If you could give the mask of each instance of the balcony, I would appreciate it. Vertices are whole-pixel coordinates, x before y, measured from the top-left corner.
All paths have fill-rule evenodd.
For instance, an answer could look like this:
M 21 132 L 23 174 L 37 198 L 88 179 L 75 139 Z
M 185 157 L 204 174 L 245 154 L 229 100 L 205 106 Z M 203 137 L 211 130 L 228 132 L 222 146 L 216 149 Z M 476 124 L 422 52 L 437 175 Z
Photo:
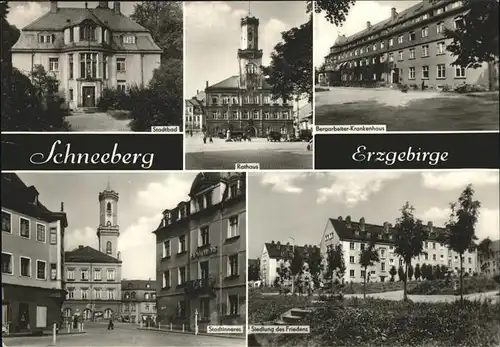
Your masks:
M 212 295 L 215 294 L 214 286 L 216 282 L 214 277 L 210 276 L 208 278 L 202 279 L 197 279 L 186 282 L 185 289 L 185 293 L 189 296 L 195 296 L 203 294 L 208 294 Z

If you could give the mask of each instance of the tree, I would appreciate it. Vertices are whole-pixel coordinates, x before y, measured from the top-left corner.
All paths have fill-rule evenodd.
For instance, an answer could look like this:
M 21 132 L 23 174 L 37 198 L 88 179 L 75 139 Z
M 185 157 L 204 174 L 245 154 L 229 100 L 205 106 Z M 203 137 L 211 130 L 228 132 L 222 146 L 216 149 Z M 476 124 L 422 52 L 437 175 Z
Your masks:
M 405 272 L 402 266 L 400 265 L 398 269 L 398 277 L 400 282 L 404 280 Z
M 480 67 L 483 62 L 498 62 L 498 29 L 499 3 L 497 0 L 489 1 L 463 0 L 464 7 L 468 9 L 461 17 L 462 21 L 454 30 L 446 28 L 444 32 L 445 37 L 454 40 L 447 46 L 447 50 L 456 58 L 452 65 L 475 68 Z M 441 0 L 433 0 L 433 2 L 438 2 Z
M 170 59 L 183 60 L 183 4 L 179 1 L 143 1 L 135 5 L 133 13 L 131 17 L 134 21 L 148 29 L 151 33 L 154 40 L 163 51 L 162 56 L 162 63 Z
M 421 276 L 421 271 L 420 264 L 417 263 L 415 267 L 415 271 L 414 275 L 416 280 L 419 280 Z
M 423 248 L 423 243 L 427 236 L 427 234 L 422 224 L 421 220 L 415 218 L 413 206 L 410 206 L 409 202 L 406 202 L 401 209 L 401 215 L 396 221 L 394 237 L 395 248 L 394 252 L 399 255 L 403 259 L 405 267 L 403 276 L 404 286 L 404 300 L 408 301 L 407 292 L 407 279 L 408 267 L 411 263 L 412 259 L 424 253 Z
M 492 242 L 491 240 L 488 236 L 487 238 L 482 240 L 478 245 L 477 247 L 478 255 L 480 259 L 488 259 L 489 257 L 494 255 L 494 253 L 492 249 Z M 490 262 L 484 262 L 481 266 L 481 272 L 485 271 L 488 266 L 489 266 Z
M 248 270 L 248 281 L 256 281 L 260 280 L 260 259 L 258 259 L 254 262 L 249 263 Z
M 314 3 L 314 11 L 317 13 L 324 13 L 326 18 L 329 22 L 339 26 L 346 20 L 348 13 L 351 8 L 355 3 L 355 0 L 337 0 L 333 1 L 329 0 L 316 0 Z M 313 4 L 311 0 L 308 0 L 307 7 L 308 12 L 312 11 Z
M 332 283 L 340 283 L 345 273 L 346 268 L 344 261 L 342 245 L 339 244 L 332 247 L 327 250 L 327 272 L 331 275 L 332 279 Z
M 445 229 L 444 240 L 448 247 L 459 254 L 460 268 L 460 299 L 462 305 L 463 303 L 463 254 L 468 250 L 475 247 L 474 240 L 478 240 L 475 234 L 475 228 L 479 216 L 480 202 L 476 200 L 473 200 L 474 192 L 472 185 L 468 185 L 460 195 L 457 202 L 450 204 L 451 210 L 450 217 Z
M 310 103 L 313 97 L 312 62 L 312 15 L 310 19 L 304 24 L 297 28 L 293 28 L 281 34 L 283 41 L 278 43 L 271 54 L 271 61 L 269 66 L 261 68 L 267 81 L 272 88 L 272 94 L 274 99 L 281 98 L 284 100 L 298 99 L 307 96 Z
M 375 248 L 376 243 L 377 239 L 377 233 L 373 232 L 370 237 L 369 243 L 361 250 L 360 255 L 359 263 L 364 270 L 363 277 L 363 297 L 366 298 L 366 292 L 367 272 L 367 268 L 374 265 L 375 263 L 380 261 L 377 250 Z
M 441 279 L 442 277 L 441 269 L 439 265 L 435 267 L 434 272 L 434 277 L 437 279 Z
M 397 274 L 397 270 L 396 270 L 395 266 L 392 266 L 389 272 L 390 276 L 391 276 L 390 281 L 390 282 L 394 282 L 395 275 Z
M 448 273 L 448 267 L 444 265 L 441 265 L 440 268 L 441 278 L 445 278 Z
M 316 285 L 318 281 L 323 269 L 321 255 L 319 247 L 315 246 L 307 252 L 307 257 L 306 261 L 308 262 L 310 272 L 314 279 Z
M 295 278 L 302 270 L 304 262 L 304 259 L 299 247 L 294 247 L 294 251 L 293 256 L 291 263 L 290 270 L 291 270 L 292 280 L 295 280 Z
M 412 265 L 410 264 L 408 268 L 408 278 L 411 282 L 411 280 L 414 274 L 414 269 Z
M 423 280 L 429 279 L 427 277 L 428 272 L 427 269 L 428 265 L 424 263 L 421 268 L 421 276 Z

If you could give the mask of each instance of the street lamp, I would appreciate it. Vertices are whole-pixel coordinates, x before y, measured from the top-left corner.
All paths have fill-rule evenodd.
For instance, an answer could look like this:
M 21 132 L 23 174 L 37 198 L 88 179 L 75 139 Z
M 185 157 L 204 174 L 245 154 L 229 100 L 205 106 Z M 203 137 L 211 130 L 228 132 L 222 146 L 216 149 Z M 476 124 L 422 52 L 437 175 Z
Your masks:
M 289 237 L 290 240 L 292 240 L 292 260 L 293 262 L 294 255 L 295 239 L 293 237 Z M 292 272 L 292 296 L 294 293 L 294 277 Z M 291 268 L 291 263 L 290 266 Z

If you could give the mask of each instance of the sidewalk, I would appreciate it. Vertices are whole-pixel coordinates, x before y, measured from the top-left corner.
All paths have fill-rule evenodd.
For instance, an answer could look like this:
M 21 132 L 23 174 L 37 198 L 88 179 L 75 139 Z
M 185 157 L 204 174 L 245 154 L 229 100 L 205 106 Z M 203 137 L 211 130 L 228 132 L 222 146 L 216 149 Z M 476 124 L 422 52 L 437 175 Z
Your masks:
M 199 332 L 198 335 L 203 336 L 221 337 L 223 338 L 242 339 L 246 339 L 246 334 L 219 334 L 211 333 Z M 174 329 L 173 330 L 161 328 L 162 329 L 154 328 L 140 328 L 139 326 L 138 330 L 154 331 L 159 332 L 167 333 L 182 334 L 194 335 L 194 332 L 190 331 L 185 331 Z
M 52 331 L 46 330 L 48 331 L 34 332 L 24 332 L 18 333 L 2 334 L 2 338 L 6 338 L 25 337 L 37 337 L 48 336 L 52 336 Z M 68 333 L 67 330 L 60 330 L 57 334 L 57 336 L 68 335 L 72 335 L 85 334 L 86 332 L 87 331 L 80 332 L 76 331 L 72 331 Z

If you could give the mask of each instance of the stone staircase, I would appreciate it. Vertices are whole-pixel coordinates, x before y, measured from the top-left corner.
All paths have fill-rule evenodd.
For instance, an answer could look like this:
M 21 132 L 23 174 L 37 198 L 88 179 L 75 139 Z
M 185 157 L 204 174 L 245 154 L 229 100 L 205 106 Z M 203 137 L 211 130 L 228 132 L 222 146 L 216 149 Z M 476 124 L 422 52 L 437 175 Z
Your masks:
M 280 316 L 274 323 L 277 325 L 299 325 L 300 321 L 305 318 L 308 314 L 312 312 L 312 309 L 308 309 L 292 308 L 284 313 L 280 315 Z

